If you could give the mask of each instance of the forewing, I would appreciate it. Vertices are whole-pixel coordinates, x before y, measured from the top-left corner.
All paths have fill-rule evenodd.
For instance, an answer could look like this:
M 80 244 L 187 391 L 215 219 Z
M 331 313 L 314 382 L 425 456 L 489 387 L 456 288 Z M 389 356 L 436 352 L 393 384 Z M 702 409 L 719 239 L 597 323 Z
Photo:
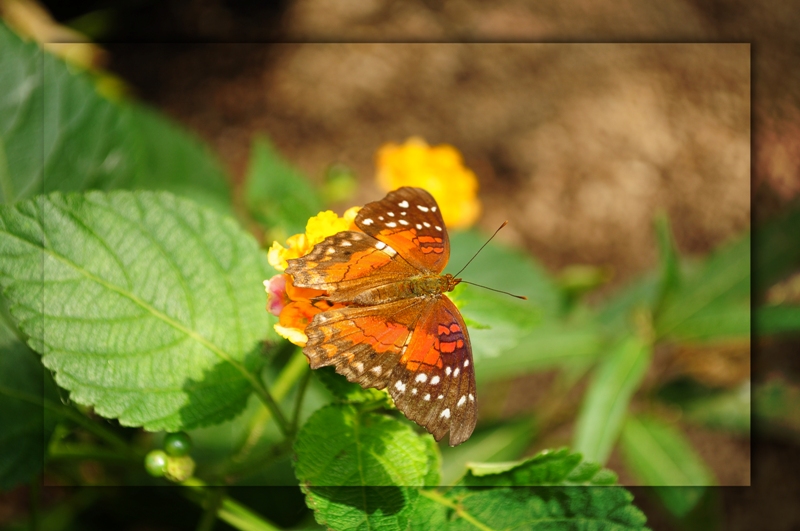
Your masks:
M 373 387 L 382 390 L 389 382 L 389 378 L 400 360 L 401 354 L 420 316 L 421 309 L 417 300 L 405 299 L 386 304 L 366 307 L 349 306 L 317 314 L 305 331 L 308 341 L 303 350 L 309 361 L 312 369 L 332 365 L 338 373 L 344 375 L 349 381 L 359 383 L 363 388 Z
M 450 430 L 449 445 L 455 446 L 467 440 L 472 433 L 477 421 L 477 398 L 473 362 L 470 343 L 466 326 L 457 308 L 444 294 L 432 301 L 417 325 L 412 338 L 391 375 L 388 387 L 397 407 L 410 419 L 424 427 L 439 441 Z
M 356 225 L 366 233 L 384 243 L 395 251 L 413 267 L 427 273 L 442 273 L 449 258 L 449 240 L 445 225 L 437 204 L 433 197 L 426 191 L 420 188 L 403 187 L 389 193 L 382 200 L 366 204 L 359 212 L 355 220 Z
M 381 242 L 366 234 L 355 231 L 343 231 L 327 238 L 316 246 L 306 255 L 296 259 L 289 260 L 286 272 L 293 277 L 293 284 L 298 287 L 319 289 L 328 292 L 326 298 L 332 302 L 351 302 L 356 295 L 372 288 L 393 283 L 417 273 L 406 261 L 394 259 L 396 255 Z

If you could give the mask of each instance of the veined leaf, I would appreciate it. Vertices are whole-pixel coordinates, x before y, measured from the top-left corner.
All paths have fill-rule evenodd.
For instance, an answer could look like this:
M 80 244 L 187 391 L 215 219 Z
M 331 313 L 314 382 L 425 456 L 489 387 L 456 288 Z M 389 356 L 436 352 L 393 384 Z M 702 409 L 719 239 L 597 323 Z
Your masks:
M 44 400 L 50 400 L 58 403 L 58 395 L 50 377 L 44 371 L 35 354 L 16 338 L 12 331 L 0 320 L 0 427 L 0 490 L 6 490 L 30 479 L 41 470 L 45 457 L 46 445 L 51 436 L 55 426 L 55 417 L 44 409 Z
M 258 341 L 266 335 L 269 325 L 261 281 L 269 275 L 269 267 L 255 240 L 240 229 L 233 221 L 167 193 L 121 192 L 92 192 L 82 195 L 51 194 L 0 208 L 0 281 L 11 304 L 10 312 L 60 386 L 69 390 L 75 403 L 93 406 L 99 415 L 118 419 L 124 425 L 172 431 L 220 422 L 237 414 L 260 382 L 254 371 L 259 366 Z
M 231 212 L 230 197 L 226 177 L 218 161 L 199 141 L 167 120 L 137 104 L 111 102 L 100 96 L 87 75 L 74 73 L 58 58 L 42 50 L 36 43 L 23 41 L 0 21 L 0 96 L 0 203 L 10 203 L 39 194 L 55 191 L 84 191 L 90 189 L 152 189 L 165 190 L 184 195 L 224 213 Z
M 335 404 L 323 408 L 311 416 L 299 433 L 295 445 L 297 460 L 295 467 L 297 477 L 318 522 L 334 529 L 402 529 L 406 527 L 420 487 L 436 479 L 428 467 L 438 466 L 436 458 L 429 457 L 430 443 L 425 441 L 430 435 L 419 436 L 406 422 L 377 413 L 362 411 L 351 405 Z
M 610 531 L 645 531 L 646 516 L 632 504 L 633 496 L 627 491 L 618 487 L 518 487 L 478 488 L 456 487 L 443 492 L 436 490 L 423 489 L 412 519 L 411 529 L 416 531 L 445 529 L 454 531 L 469 530 L 495 531 L 515 529 L 531 529 L 547 531 L 560 531 L 566 529 L 586 529 Z
M 576 424 L 574 449 L 584 455 L 587 460 L 605 464 L 619 435 L 631 399 L 645 374 L 651 358 L 652 346 L 638 337 L 630 336 L 610 352 L 595 371 L 584 399 Z
M 661 487 L 655 490 L 671 512 L 679 517 L 688 513 L 700 500 L 704 491 L 704 487 L 714 485 L 715 480 L 705 464 L 678 430 L 663 422 L 652 417 L 632 416 L 626 420 L 621 439 L 622 457 L 630 471 L 645 485 Z M 665 486 L 695 487 L 686 489 L 662 488 Z
M 545 486 L 612 485 L 617 483 L 617 475 L 595 463 L 584 461 L 581 455 L 563 448 L 554 451 L 546 450 L 532 457 L 519 462 L 505 463 L 477 463 L 468 465 L 468 471 L 461 483 L 466 486 Z

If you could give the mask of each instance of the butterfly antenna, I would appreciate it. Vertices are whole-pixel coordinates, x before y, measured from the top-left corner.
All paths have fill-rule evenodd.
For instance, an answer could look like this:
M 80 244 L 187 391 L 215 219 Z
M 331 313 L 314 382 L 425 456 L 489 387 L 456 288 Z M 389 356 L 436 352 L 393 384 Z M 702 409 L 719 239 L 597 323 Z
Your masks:
M 461 283 L 467 284 L 483 288 L 492 291 L 505 294 L 523 300 L 529 300 L 526 296 L 517 295 L 509 292 L 492 288 L 478 284 L 466 281 L 461 281 Z
M 493 234 L 480 248 L 467 263 L 463 266 L 460 271 L 453 276 L 458 277 L 483 249 L 496 235 L 496 234 L 509 223 L 506 219 L 501 225 Z M 519 299 L 527 300 L 527 297 L 513 294 L 505 291 L 499 290 L 478 284 L 472 283 L 473 282 L 462 281 L 463 283 L 472 285 L 493 291 L 506 294 Z

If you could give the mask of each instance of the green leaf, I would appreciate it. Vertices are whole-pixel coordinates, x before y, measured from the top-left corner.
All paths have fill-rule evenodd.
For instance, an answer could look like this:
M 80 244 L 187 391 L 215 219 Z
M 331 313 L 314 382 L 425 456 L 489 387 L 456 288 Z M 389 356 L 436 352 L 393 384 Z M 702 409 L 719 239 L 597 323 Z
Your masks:
M 797 334 L 800 330 L 800 306 L 782 305 L 756 307 L 754 318 L 756 331 L 760 335 L 787 334 Z
M 756 275 L 753 280 L 753 289 L 758 301 L 771 286 L 791 273 L 795 272 L 800 264 L 800 247 L 797 243 L 797 236 L 800 232 L 800 201 L 796 201 L 791 205 L 787 206 L 780 216 L 762 225 L 759 229 L 754 244 L 753 264 Z
M 418 494 L 417 488 L 433 480 L 429 468 L 436 462 L 427 455 L 431 444 L 425 441 L 430 435 L 419 436 L 408 423 L 379 413 L 362 411 L 351 405 L 335 404 L 321 409 L 311 416 L 301 429 L 295 444 L 297 459 L 295 466 L 296 475 L 318 522 L 334 529 L 392 529 L 405 528 Z
M 533 457 L 518 462 L 506 463 L 477 463 L 469 465 L 467 473 L 462 482 L 466 486 L 541 486 L 612 485 L 617 483 L 617 475 L 595 463 L 585 462 L 580 454 L 571 452 L 567 448 L 543 451 Z
M 292 234 L 304 232 L 308 218 L 319 213 L 323 207 L 322 201 L 317 191 L 298 171 L 283 160 L 275 149 L 264 136 L 256 136 L 251 149 L 251 157 L 245 181 L 245 200 L 248 208 L 255 219 L 274 232 L 273 236 L 277 239 L 284 239 Z
M 679 407 L 684 419 L 714 429 L 728 430 L 737 433 L 749 435 L 751 424 L 751 397 L 749 380 L 735 389 L 710 389 L 690 379 L 686 378 L 675 381 L 662 388 L 659 392 L 659 398 Z
M 646 516 L 632 504 L 633 496 L 627 491 L 618 487 L 518 487 L 478 488 L 456 487 L 445 492 L 423 489 L 414 515 L 411 530 L 447 529 L 451 531 L 458 531 L 527 529 L 560 531 L 566 529 L 579 529 L 613 531 L 645 530 Z
M 678 429 L 653 417 L 631 416 L 626 420 L 621 437 L 622 457 L 630 471 L 642 484 L 650 486 L 669 486 L 702 487 L 690 489 L 658 488 L 657 493 L 671 512 L 679 517 L 688 513 L 702 497 L 705 486 L 714 485 L 715 481 L 707 467 Z
M 518 376 L 525 373 L 543 370 L 575 363 L 590 362 L 596 358 L 603 344 L 603 338 L 597 328 L 590 323 L 564 323 L 556 321 L 547 321 L 515 340 L 516 346 L 508 346 L 507 339 L 500 334 L 492 335 L 493 329 L 485 330 L 469 331 L 474 350 L 482 354 L 476 356 L 476 377 L 479 382 Z M 506 345 L 506 350 L 500 350 L 498 345 Z M 470 316 L 468 308 L 465 313 Z
M 660 308 L 674 293 L 678 288 L 680 284 L 680 272 L 677 253 L 675 247 L 674 239 L 671 231 L 669 219 L 665 213 L 662 213 L 655 218 L 655 225 L 660 257 L 660 281 L 658 301 L 655 306 L 654 311 L 657 314 Z
M 168 193 L 122 192 L 90 192 L 84 195 L 52 194 L 0 208 L 0 281 L 11 304 L 11 312 L 33 349 L 42 354 L 44 365 L 55 373 L 56 382 L 71 392 L 72 401 L 93 406 L 99 415 L 119 419 L 122 425 L 172 431 L 220 422 L 240 412 L 251 392 L 262 387 L 254 372 L 260 363 L 259 340 L 266 335 L 269 325 L 261 282 L 270 272 L 265 258 L 254 239 L 242 231 L 233 221 Z
M 641 382 L 649 365 L 651 357 L 652 346 L 638 337 L 629 336 L 607 355 L 596 370 L 591 380 L 576 422 L 574 449 L 584 455 L 587 460 L 602 463 L 606 462 L 621 430 L 630 400 Z
M 561 297 L 558 287 L 542 266 L 535 262 L 526 254 L 498 243 L 492 242 L 483 249 L 460 276 L 466 281 L 481 284 L 490 288 L 502 290 L 529 297 L 528 301 L 519 301 L 506 295 L 508 301 L 515 304 L 519 311 L 533 313 L 539 319 L 558 315 L 561 307 Z M 486 241 L 488 237 L 476 231 L 456 231 L 451 234 L 451 254 L 446 272 L 454 274 L 466 264 Z M 475 291 L 490 293 L 480 287 L 468 286 L 464 293 Z
M 453 447 L 446 446 L 443 451 L 442 485 L 455 485 L 465 473 L 469 463 L 479 462 L 507 461 L 519 458 L 530 445 L 533 438 L 532 422 L 527 420 L 504 424 L 494 428 L 480 429 L 470 437 L 469 443 Z
M 387 406 L 391 407 L 393 403 L 389 399 L 388 393 L 383 390 L 371 388 L 365 389 L 356 383 L 349 382 L 345 377 L 336 373 L 333 367 L 323 367 L 312 372 L 334 396 L 339 400 L 347 403 L 370 402 L 384 402 Z
M 24 42 L 0 21 L 0 71 L 4 72 L 0 79 L 0 203 L 10 203 L 39 194 L 54 191 L 70 191 L 153 188 L 185 195 L 225 213 L 231 212 L 227 179 L 219 163 L 199 141 L 167 120 L 139 105 L 108 101 L 97 93 L 91 80 L 86 74 L 74 73 L 58 58 L 42 51 L 36 43 Z
M 31 479 L 41 470 L 45 457 L 45 449 L 55 427 L 55 417 L 47 412 L 43 406 L 46 399 L 57 403 L 59 399 L 51 378 L 45 373 L 36 355 L 16 338 L 12 330 L 0 319 L 0 427 L 0 490 L 6 490 Z
M 655 316 L 655 330 L 659 337 L 669 336 L 698 335 L 698 328 L 706 327 L 704 337 L 717 337 L 721 336 L 712 327 L 720 321 L 715 316 L 729 304 L 736 304 L 743 308 L 749 305 L 750 289 L 750 238 L 748 234 L 716 251 L 698 270 L 685 276 L 679 290 L 665 302 L 661 312 Z M 733 327 L 737 335 L 749 335 L 749 319 L 734 318 L 734 322 L 739 326 Z

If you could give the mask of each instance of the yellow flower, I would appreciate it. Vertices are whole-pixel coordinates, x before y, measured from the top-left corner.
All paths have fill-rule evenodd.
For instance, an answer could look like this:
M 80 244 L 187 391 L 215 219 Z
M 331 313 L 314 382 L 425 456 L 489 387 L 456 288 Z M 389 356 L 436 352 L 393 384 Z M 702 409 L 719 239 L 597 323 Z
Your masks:
M 307 339 L 304 330 L 317 313 L 338 307 L 320 299 L 326 292 L 312 289 L 295 287 L 290 276 L 286 274 L 279 274 L 263 282 L 268 296 L 267 310 L 279 317 L 279 322 L 273 326 L 278 334 L 299 346 L 305 346 Z M 287 248 L 275 241 L 268 252 L 268 262 L 279 271 L 284 271 L 288 265 L 287 260 L 300 257 L 309 253 L 316 244 L 321 242 L 327 237 L 346 230 L 359 230 L 354 223 L 359 207 L 354 207 L 347 210 L 341 218 L 331 211 L 325 211 L 309 219 L 305 233 L 292 236 L 287 239 Z
M 474 173 L 464 166 L 462 157 L 459 151 L 451 145 L 428 146 L 424 140 L 415 137 L 409 139 L 402 145 L 389 143 L 382 146 L 376 154 L 377 180 L 387 192 L 403 186 L 421 187 L 431 193 L 439 205 L 446 225 L 451 228 L 465 228 L 471 226 L 477 219 L 481 211 L 481 204 L 477 196 L 478 182 Z
M 293 235 L 287 239 L 288 249 L 275 241 L 268 252 L 268 261 L 278 271 L 284 271 L 288 265 L 287 260 L 301 257 L 309 253 L 314 246 L 322 241 L 327 237 L 348 230 L 359 230 L 355 225 L 354 220 L 361 207 L 352 207 L 346 211 L 341 218 L 331 211 L 324 211 L 309 219 L 306 226 L 306 233 Z

